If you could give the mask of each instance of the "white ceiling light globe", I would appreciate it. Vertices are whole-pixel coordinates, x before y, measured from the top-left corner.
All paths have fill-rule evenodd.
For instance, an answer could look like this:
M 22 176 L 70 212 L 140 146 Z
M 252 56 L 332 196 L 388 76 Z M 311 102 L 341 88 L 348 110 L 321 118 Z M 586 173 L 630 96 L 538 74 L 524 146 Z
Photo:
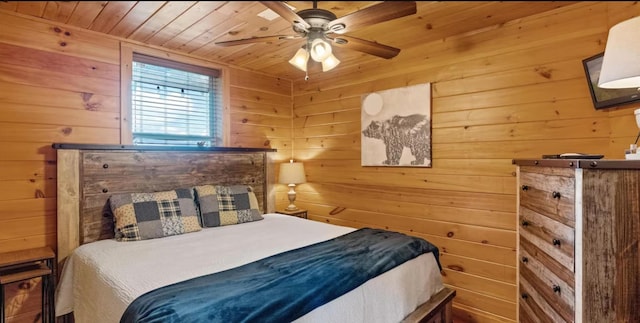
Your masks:
M 317 38 L 312 41 L 311 46 L 311 51 L 310 49 L 312 59 L 317 62 L 321 62 L 323 61 L 332 54 L 332 49 L 329 43 L 319 38 Z

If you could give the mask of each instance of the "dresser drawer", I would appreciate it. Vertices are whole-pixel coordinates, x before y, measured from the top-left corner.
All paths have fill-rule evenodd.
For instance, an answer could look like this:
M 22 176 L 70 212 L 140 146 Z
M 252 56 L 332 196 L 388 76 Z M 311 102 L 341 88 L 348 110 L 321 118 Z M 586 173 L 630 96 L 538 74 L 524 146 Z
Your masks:
M 523 323 L 536 323 L 543 322 L 540 318 L 540 316 L 533 313 L 534 310 L 529 306 L 529 304 L 522 300 L 519 304 L 519 310 L 518 321 L 516 322 Z
M 574 317 L 575 299 L 574 282 L 573 277 L 566 277 L 561 278 L 552 271 L 548 265 L 550 259 L 543 257 L 538 258 L 528 252 L 521 246 L 520 255 L 520 276 L 525 278 L 530 284 L 533 289 L 560 315 L 567 321 L 573 321 Z
M 550 175 L 539 172 L 524 172 L 520 171 L 520 186 L 519 191 L 520 207 L 525 208 L 546 216 L 571 227 L 575 227 L 575 177 L 572 176 L 573 172 L 568 172 L 562 176 L 558 175 Z
M 567 268 L 535 245 L 526 239 L 521 237 L 519 241 L 519 247 L 518 249 L 519 253 L 524 253 L 523 255 L 519 255 L 518 264 L 519 267 L 525 266 L 529 264 L 531 259 L 539 263 L 540 263 L 553 273 L 558 279 L 566 283 L 571 289 L 575 289 L 575 273 Z
M 520 293 L 519 308 L 519 315 L 521 318 L 521 322 L 527 320 L 535 322 L 554 323 L 569 322 L 573 322 L 573 320 L 568 321 L 558 313 L 556 311 L 536 290 L 527 280 L 526 278 L 521 276 L 519 280 L 519 289 Z
M 526 208 L 520 207 L 519 229 L 520 239 L 524 239 L 528 241 L 544 252 L 556 261 L 571 271 L 574 272 L 574 257 L 575 235 L 575 229 L 564 224 L 530 210 Z

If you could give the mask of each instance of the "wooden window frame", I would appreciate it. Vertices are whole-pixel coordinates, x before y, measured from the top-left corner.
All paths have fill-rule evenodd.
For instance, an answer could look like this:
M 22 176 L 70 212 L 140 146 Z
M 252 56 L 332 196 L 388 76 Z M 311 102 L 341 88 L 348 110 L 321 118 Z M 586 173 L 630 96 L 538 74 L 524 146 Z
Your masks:
M 220 74 L 222 96 L 222 146 L 228 146 L 229 142 L 230 122 L 230 83 L 229 71 L 227 67 L 200 59 L 184 55 L 132 44 L 121 43 L 120 57 L 121 63 L 121 79 L 120 90 L 121 94 L 120 111 L 120 144 L 125 145 L 133 145 L 133 139 L 131 119 L 132 105 L 131 107 L 132 94 L 131 90 L 132 78 L 133 53 L 154 57 L 164 60 L 168 60 L 186 64 L 219 70 Z

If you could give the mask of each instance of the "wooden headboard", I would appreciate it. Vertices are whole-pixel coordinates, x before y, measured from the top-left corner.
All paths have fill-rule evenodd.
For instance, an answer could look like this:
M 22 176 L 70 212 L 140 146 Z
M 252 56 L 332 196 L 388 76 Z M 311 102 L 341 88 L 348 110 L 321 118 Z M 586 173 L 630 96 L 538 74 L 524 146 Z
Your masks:
M 275 152 L 275 149 L 246 148 L 169 147 L 147 146 L 53 144 L 53 148 L 57 149 L 57 257 L 60 264 L 79 245 L 103 239 L 114 238 L 113 218 L 108 205 L 108 198 L 115 193 L 160 191 L 206 184 L 227 185 L 238 184 L 252 186 L 258 198 L 260 207 L 263 212 L 274 212 L 274 199 L 272 191 L 273 179 L 273 168 L 269 152 Z

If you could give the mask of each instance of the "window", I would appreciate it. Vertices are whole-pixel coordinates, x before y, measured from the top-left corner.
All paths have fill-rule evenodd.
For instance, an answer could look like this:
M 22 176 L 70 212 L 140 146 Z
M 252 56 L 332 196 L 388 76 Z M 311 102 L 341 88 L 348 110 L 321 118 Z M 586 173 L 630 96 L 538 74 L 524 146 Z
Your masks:
M 223 142 L 222 116 L 223 106 L 220 71 L 213 69 L 175 62 L 149 56 L 134 53 L 132 68 L 132 88 L 131 117 L 133 145 L 141 145 L 221 146 Z

